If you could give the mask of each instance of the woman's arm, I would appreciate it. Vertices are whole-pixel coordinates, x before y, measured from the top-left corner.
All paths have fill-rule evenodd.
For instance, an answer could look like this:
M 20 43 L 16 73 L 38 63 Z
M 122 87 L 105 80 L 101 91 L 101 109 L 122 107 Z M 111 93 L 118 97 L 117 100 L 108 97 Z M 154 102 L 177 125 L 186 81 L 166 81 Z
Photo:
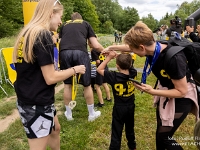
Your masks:
M 171 98 L 180 98 L 184 97 L 187 93 L 188 89 L 187 88 L 187 81 L 185 76 L 184 78 L 177 80 L 173 80 L 172 78 L 172 81 L 174 85 L 174 89 L 165 90 L 153 89 L 150 85 L 146 84 L 142 84 L 141 86 L 137 84 L 134 84 L 136 88 L 142 91 L 150 94 L 153 95 L 161 96 Z
M 102 51 L 104 52 L 109 51 L 113 51 L 111 50 L 116 51 L 129 52 L 131 52 L 131 50 L 128 45 L 122 44 L 124 45 L 113 45 L 109 46 Z
M 71 68 L 64 70 L 56 71 L 53 64 L 48 64 L 50 65 L 46 65 L 41 67 L 42 73 L 47 84 L 48 85 L 54 84 L 58 82 L 62 81 L 68 78 L 77 73 L 84 74 L 85 72 L 85 66 L 83 65 L 75 66 Z

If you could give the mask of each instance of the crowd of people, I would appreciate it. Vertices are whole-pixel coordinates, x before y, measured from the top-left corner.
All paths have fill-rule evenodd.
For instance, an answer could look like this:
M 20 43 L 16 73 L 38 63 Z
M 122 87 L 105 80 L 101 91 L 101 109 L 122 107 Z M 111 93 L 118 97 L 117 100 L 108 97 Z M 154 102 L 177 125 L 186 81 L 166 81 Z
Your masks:
M 28 140 L 30 150 L 45 150 L 48 144 L 52 150 L 60 150 L 60 126 L 55 107 L 55 85 L 62 80 L 64 83 L 64 91 L 63 98 L 66 109 L 64 115 L 68 121 L 74 120 L 72 110 L 71 103 L 73 99 L 73 76 L 79 78 L 77 83 L 83 85 L 84 89 L 84 97 L 86 101 L 88 112 L 88 121 L 94 121 L 101 116 L 101 112 L 95 109 L 92 85 L 94 85 L 99 100 L 98 107 L 104 107 L 104 101 L 100 87 L 103 86 L 106 92 L 106 100 L 111 102 L 111 96 L 108 84 L 112 87 L 113 98 L 114 102 L 112 116 L 111 140 L 109 150 L 119 150 L 121 145 L 121 139 L 124 126 L 129 150 L 136 150 L 136 141 L 134 129 L 135 97 L 134 92 L 136 88 L 142 92 L 155 96 L 154 101 L 156 108 L 157 127 L 156 132 L 156 150 L 184 150 L 173 138 L 174 134 L 190 112 L 196 110 L 195 114 L 198 120 L 198 109 L 197 100 L 194 94 L 196 90 L 190 82 L 191 75 L 187 67 L 187 59 L 182 51 L 176 54 L 170 61 L 169 66 L 163 70 L 165 66 L 163 60 L 167 51 L 172 45 L 156 41 L 153 36 L 153 33 L 145 23 L 139 21 L 128 31 L 124 37 L 124 44 L 119 45 L 115 44 L 105 48 L 99 43 L 95 34 L 89 22 L 85 21 L 77 11 L 71 15 L 71 19 L 62 24 L 63 6 L 59 0 L 40 0 L 31 21 L 21 30 L 15 43 L 13 56 L 17 74 L 17 78 L 14 85 L 17 96 L 17 106 Z M 141 84 L 133 83 L 130 78 L 134 79 L 137 75 L 137 71 L 133 66 L 133 58 L 131 52 L 141 57 L 146 57 Z M 88 44 L 90 48 L 92 60 L 95 61 L 97 73 L 93 83 L 91 79 L 91 62 L 88 53 Z M 58 58 L 55 48 L 56 39 L 55 41 L 52 31 L 56 32 L 61 25 L 59 36 L 59 70 L 57 62 Z M 156 89 L 146 83 L 147 77 L 152 72 L 158 79 L 158 84 Z M 116 57 L 116 65 L 117 71 L 108 71 L 107 64 Z M 162 38 L 164 39 L 168 29 L 165 24 L 161 29 Z M 115 42 L 121 42 L 122 35 L 120 32 L 115 38 Z M 186 27 L 190 37 L 194 37 L 192 28 Z M 147 72 L 148 65 L 150 66 Z

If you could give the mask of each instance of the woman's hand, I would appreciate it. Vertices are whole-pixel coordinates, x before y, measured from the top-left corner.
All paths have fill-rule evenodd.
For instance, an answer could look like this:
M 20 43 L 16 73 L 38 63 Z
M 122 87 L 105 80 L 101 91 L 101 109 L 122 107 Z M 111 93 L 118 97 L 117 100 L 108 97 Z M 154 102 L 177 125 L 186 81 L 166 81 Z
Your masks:
M 75 71 L 75 73 L 85 74 L 86 68 L 84 65 L 77 65 L 79 66 L 75 66 L 73 67 Z
M 101 52 L 104 56 L 108 56 L 110 51 L 111 51 L 109 48 L 109 46 L 102 51 Z
M 153 90 L 155 90 L 151 87 L 153 86 L 149 86 L 151 85 L 141 83 L 141 85 L 134 83 L 133 83 L 136 89 L 140 90 L 141 92 L 145 92 L 151 94 L 153 94 Z

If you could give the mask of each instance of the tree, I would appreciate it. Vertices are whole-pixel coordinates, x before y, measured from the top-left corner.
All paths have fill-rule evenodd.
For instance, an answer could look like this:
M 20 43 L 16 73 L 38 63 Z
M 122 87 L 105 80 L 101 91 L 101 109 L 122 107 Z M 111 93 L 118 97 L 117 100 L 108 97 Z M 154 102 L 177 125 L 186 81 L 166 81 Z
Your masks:
M 0 21 L 1 19 L 0 26 L 0 38 L 13 35 L 15 33 L 19 30 L 19 28 L 23 26 L 23 16 L 22 5 L 22 1 L 8 0 L 1 0 L 0 3 Z
M 109 34 L 113 33 L 114 30 L 112 21 L 107 21 L 102 25 L 103 29 L 102 27 L 102 33 L 109 33 Z
M 121 21 L 122 21 L 122 31 L 127 32 L 131 27 L 135 25 L 138 20 L 139 22 L 139 18 L 138 11 L 134 8 L 127 7 L 124 9 L 123 18 Z
M 74 9 L 74 4 L 73 0 L 66 0 L 62 2 L 62 4 L 64 7 L 63 18 L 63 22 L 64 22 L 71 19 L 71 14 L 73 13 Z
M 149 13 L 147 17 L 143 17 L 142 20 L 152 31 L 158 26 L 157 22 L 154 18 L 151 13 L 150 14 Z
M 99 30 L 103 33 L 105 32 L 104 27 L 103 27 L 107 21 L 111 21 L 113 23 L 113 27 L 117 29 L 119 29 L 120 25 L 119 27 L 119 22 L 121 22 L 121 20 L 119 21 L 120 16 L 123 12 L 123 9 L 122 8 L 117 1 L 105 0 L 92 0 L 92 3 L 96 6 L 96 10 L 99 17 L 100 23 L 100 28 L 103 30 Z
M 75 0 L 73 1 L 74 3 L 74 12 L 78 12 L 82 15 L 83 19 L 89 22 L 93 28 L 95 32 L 98 32 L 99 31 L 99 27 L 100 21 L 99 23 L 97 12 L 95 11 L 95 7 L 91 2 L 91 0 Z

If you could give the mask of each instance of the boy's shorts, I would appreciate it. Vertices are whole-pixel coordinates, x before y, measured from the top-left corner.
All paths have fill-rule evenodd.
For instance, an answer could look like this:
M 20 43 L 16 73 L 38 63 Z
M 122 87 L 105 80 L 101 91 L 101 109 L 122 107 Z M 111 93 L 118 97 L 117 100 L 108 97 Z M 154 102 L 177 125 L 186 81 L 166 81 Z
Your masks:
M 100 86 L 104 83 L 106 83 L 105 77 L 101 75 L 97 72 L 95 83 L 96 84 Z M 108 71 L 108 67 L 107 68 L 106 66 L 105 71 Z
M 103 80 L 104 82 L 104 77 L 97 72 L 95 83 L 96 84 L 100 86 L 102 85 L 103 82 L 104 84 Z
M 45 106 L 33 105 L 29 105 L 21 103 L 23 102 L 17 101 L 17 106 L 20 116 L 21 120 L 25 130 L 26 134 L 29 139 L 39 138 L 47 136 L 51 133 L 53 127 L 55 130 L 54 117 L 56 114 L 56 110 L 54 104 Z
M 67 69 L 73 67 L 77 65 L 85 65 L 86 69 L 86 70 L 85 74 L 81 74 L 81 77 L 79 83 L 83 85 L 85 87 L 89 86 L 91 83 L 91 65 L 90 60 L 88 55 L 89 54 L 85 52 L 80 50 L 62 50 L 59 55 L 60 55 L 59 57 L 60 69 L 62 70 Z M 72 77 L 69 78 L 65 80 L 64 81 L 65 84 L 72 84 Z

